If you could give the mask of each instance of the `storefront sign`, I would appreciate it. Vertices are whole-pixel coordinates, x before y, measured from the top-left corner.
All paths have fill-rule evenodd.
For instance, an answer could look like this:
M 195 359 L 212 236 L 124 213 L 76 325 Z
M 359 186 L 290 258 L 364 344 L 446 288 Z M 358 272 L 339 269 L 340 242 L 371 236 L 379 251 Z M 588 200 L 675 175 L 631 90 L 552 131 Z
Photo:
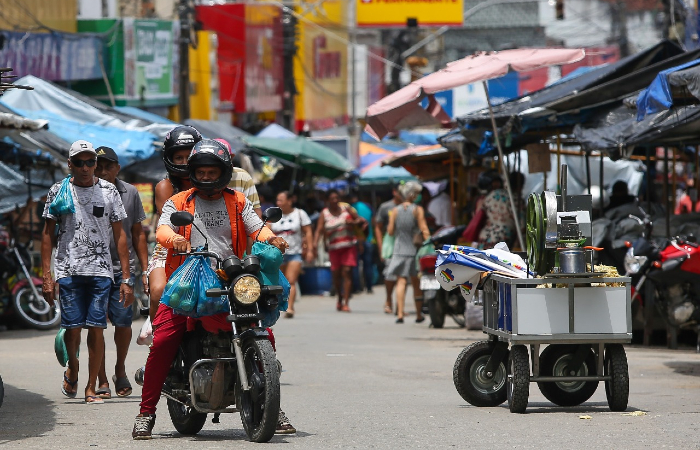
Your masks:
M 175 22 L 159 20 L 141 20 L 130 18 L 123 19 L 124 35 L 125 84 L 126 90 L 125 94 L 127 98 L 146 98 L 150 99 L 169 98 L 175 95 L 174 88 L 173 56 L 174 50 Z
M 414 19 L 420 27 L 450 26 L 459 27 L 463 26 L 463 0 L 357 0 L 357 27 L 406 27 L 408 21 Z
M 0 52 L 0 66 L 13 68 L 12 74 L 21 77 L 27 75 L 32 75 L 49 81 L 69 81 L 101 79 L 102 75 L 99 63 L 99 55 L 102 50 L 102 40 L 96 36 L 61 33 L 22 33 L 2 31 L 5 40 L 4 46 Z

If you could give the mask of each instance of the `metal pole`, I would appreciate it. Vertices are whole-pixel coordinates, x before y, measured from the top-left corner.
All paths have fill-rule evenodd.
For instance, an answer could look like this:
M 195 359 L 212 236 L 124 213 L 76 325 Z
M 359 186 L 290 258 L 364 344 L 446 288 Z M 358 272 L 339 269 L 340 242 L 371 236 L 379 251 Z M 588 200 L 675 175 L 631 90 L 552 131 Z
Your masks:
M 450 205 L 451 221 L 451 225 L 455 225 L 455 209 L 454 205 L 455 203 L 454 180 L 454 160 L 451 153 L 449 154 L 450 162 Z
M 652 187 L 651 172 L 651 161 L 650 148 L 648 145 L 645 147 L 646 153 L 646 175 L 647 173 L 646 182 L 646 186 L 647 208 L 647 213 L 652 215 L 651 206 L 652 208 L 651 191 Z
M 190 117 L 190 109 L 189 98 L 190 94 L 189 71 L 189 26 L 194 25 L 187 23 L 187 0 L 181 0 L 179 6 L 180 33 L 179 42 L 179 121 L 181 122 Z
M 590 160 L 590 156 L 588 152 L 585 152 L 585 161 L 586 169 L 587 185 L 587 189 L 589 196 L 591 193 L 591 179 Z
M 557 134 L 556 138 L 557 150 L 557 183 L 560 183 L 561 177 L 561 170 L 560 172 L 561 164 L 561 141 L 560 134 Z M 561 191 L 561 186 L 558 186 L 556 190 L 560 193 Z
M 604 202 L 604 154 L 601 150 L 600 156 L 599 169 L 599 187 L 600 199 L 599 197 L 600 203 L 600 213 L 602 217 L 602 215 L 605 207 Z
M 675 146 L 672 149 L 672 188 L 671 192 L 672 206 L 675 212 L 676 203 L 677 183 L 677 177 L 675 167 L 676 169 L 676 159 L 677 155 Z
M 499 155 L 499 159 L 504 175 L 504 182 L 508 195 L 513 214 L 518 240 L 522 251 L 526 248 L 523 238 L 518 216 L 518 212 L 513 197 L 511 187 L 505 164 L 505 159 L 498 134 L 495 118 L 486 81 L 482 81 L 483 86 L 486 94 L 489 111 L 494 134 L 494 138 L 496 142 Z
M 664 195 L 664 204 L 666 215 L 666 237 L 670 239 L 670 222 L 669 197 L 669 187 L 668 172 L 669 168 L 668 161 L 668 148 L 664 146 L 664 189 L 663 187 Z

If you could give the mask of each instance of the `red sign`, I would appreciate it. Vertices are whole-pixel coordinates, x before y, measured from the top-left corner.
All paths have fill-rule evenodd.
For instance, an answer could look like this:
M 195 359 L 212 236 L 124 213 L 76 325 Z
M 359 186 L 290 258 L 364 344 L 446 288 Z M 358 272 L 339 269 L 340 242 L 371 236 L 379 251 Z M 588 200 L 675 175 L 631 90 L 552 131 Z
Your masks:
M 282 33 L 279 8 L 268 5 L 226 4 L 209 6 L 196 6 L 197 18 L 207 30 L 216 31 L 218 39 L 218 60 L 220 109 L 231 111 L 237 113 L 252 113 L 278 111 L 282 110 L 283 74 L 283 57 L 280 51 L 275 51 L 274 44 L 282 41 Z

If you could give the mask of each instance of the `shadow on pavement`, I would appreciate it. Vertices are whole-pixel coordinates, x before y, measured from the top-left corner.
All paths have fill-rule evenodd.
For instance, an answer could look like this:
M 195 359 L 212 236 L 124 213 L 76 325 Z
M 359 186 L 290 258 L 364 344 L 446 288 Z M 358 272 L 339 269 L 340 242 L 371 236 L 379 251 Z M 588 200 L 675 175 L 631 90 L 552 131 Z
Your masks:
M 679 374 L 691 376 L 700 376 L 700 362 L 696 361 L 669 361 L 664 363 L 664 365 L 674 370 L 674 372 Z
M 195 436 L 188 436 L 182 435 L 176 432 L 159 434 L 156 435 L 158 439 L 180 439 L 189 442 L 197 442 L 240 441 L 248 441 L 248 437 L 242 428 L 236 429 L 227 429 L 222 427 L 222 430 L 205 430 L 201 431 Z M 291 435 L 275 435 L 267 444 L 280 444 L 289 443 L 287 439 L 301 438 L 315 435 L 312 434 L 299 431 L 295 434 Z
M 607 402 L 588 402 L 578 406 L 568 407 L 563 407 L 547 402 L 529 402 L 525 413 L 560 413 L 583 414 L 590 413 L 611 412 Z M 636 411 L 639 409 L 633 406 L 627 406 L 626 412 Z M 468 404 L 460 405 L 460 408 L 477 408 Z M 498 407 L 504 409 L 508 409 L 508 403 L 504 403 Z M 489 408 L 479 408 L 486 410 Z
M 56 422 L 55 406 L 53 402 L 41 395 L 24 390 L 4 383 L 5 393 L 4 401 L 0 410 L 0 445 L 19 440 L 43 435 L 54 429 Z

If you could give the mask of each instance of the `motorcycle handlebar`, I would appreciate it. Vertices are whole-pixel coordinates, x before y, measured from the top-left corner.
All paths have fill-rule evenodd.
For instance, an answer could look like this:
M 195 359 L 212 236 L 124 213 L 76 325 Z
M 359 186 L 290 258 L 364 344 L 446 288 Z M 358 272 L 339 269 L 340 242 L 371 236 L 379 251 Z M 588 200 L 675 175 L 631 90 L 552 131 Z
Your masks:
M 228 295 L 228 291 L 223 289 L 218 289 L 214 288 L 216 289 L 208 289 L 206 292 L 206 296 L 209 297 L 220 297 L 224 295 Z

